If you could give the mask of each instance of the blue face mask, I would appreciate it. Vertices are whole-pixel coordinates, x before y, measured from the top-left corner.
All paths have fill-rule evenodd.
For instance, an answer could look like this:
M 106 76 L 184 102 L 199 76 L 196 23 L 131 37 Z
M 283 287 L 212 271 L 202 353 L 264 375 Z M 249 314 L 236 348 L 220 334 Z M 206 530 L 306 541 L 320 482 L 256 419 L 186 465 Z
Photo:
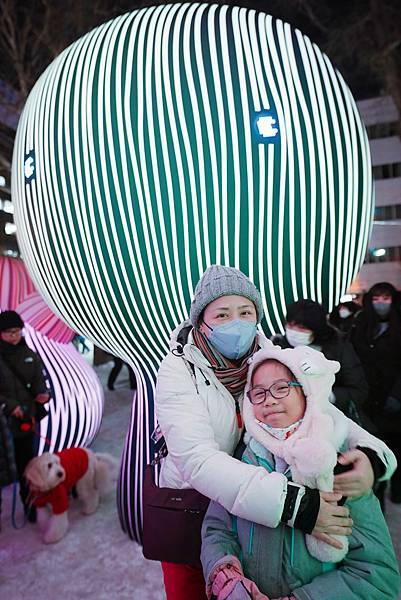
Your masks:
M 391 303 L 379 302 L 373 302 L 372 304 L 374 309 L 378 315 L 379 317 L 383 318 L 387 316 L 390 312 L 391 308 Z
M 219 325 L 217 325 L 212 328 L 205 323 L 206 326 L 212 331 L 208 338 L 209 342 L 225 357 L 231 359 L 238 359 L 245 355 L 250 348 L 255 338 L 257 329 L 256 323 L 238 319 Z

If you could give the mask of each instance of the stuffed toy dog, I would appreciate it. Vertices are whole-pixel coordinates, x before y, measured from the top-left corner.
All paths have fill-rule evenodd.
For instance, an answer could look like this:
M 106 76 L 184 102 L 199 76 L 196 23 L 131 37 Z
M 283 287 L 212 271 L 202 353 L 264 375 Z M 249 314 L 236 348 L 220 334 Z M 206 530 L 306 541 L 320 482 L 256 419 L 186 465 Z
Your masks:
M 44 529 L 43 542 L 48 543 L 54 543 L 63 538 L 69 527 L 68 518 L 69 495 L 74 485 L 78 496 L 82 503 L 82 514 L 88 515 L 94 513 L 99 505 L 100 499 L 112 489 L 117 476 L 118 466 L 116 461 L 111 455 L 95 453 L 85 448 L 70 448 L 54 454 L 46 453 L 32 459 L 27 465 L 24 475 L 29 485 L 32 501 L 37 508 L 37 517 L 39 525 Z M 51 509 L 50 519 L 48 509 L 49 505 Z

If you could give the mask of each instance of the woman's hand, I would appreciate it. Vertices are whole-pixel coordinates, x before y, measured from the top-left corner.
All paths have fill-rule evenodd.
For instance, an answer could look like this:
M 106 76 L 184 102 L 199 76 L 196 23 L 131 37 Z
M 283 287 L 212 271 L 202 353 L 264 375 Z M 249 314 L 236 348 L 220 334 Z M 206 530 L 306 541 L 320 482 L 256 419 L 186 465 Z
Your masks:
M 342 549 L 342 544 L 330 535 L 338 535 L 349 536 L 352 532 L 352 520 L 349 516 L 349 509 L 344 506 L 338 506 L 337 503 L 342 497 L 341 493 L 320 492 L 320 507 L 315 527 L 312 533 L 316 538 L 321 540 L 338 549 Z
M 374 482 L 374 475 L 372 467 L 368 457 L 361 450 L 355 449 L 344 453 L 339 457 L 338 462 L 343 465 L 352 464 L 353 469 L 334 477 L 334 491 L 348 497 L 358 497 L 370 491 Z

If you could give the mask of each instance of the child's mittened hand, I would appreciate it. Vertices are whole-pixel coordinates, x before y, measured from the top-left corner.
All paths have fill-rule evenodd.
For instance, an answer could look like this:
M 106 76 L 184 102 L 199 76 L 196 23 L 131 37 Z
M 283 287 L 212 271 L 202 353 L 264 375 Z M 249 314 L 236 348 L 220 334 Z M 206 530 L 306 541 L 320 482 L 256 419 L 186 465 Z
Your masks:
M 244 576 L 240 582 L 248 594 L 248 600 L 250 596 L 253 600 L 270 600 L 267 596 L 261 593 L 259 589 L 254 582 Z M 236 586 L 239 587 L 239 585 Z
M 242 577 L 242 573 L 237 570 L 233 565 L 229 564 L 228 565 L 220 567 L 214 578 L 212 586 L 212 592 L 214 596 L 216 596 L 218 600 L 224 600 L 229 597 L 236 584 L 240 579 Z
M 261 593 L 254 582 L 243 576 L 242 576 L 237 579 L 230 580 L 223 588 L 217 597 L 217 600 L 270 600 L 267 596 Z

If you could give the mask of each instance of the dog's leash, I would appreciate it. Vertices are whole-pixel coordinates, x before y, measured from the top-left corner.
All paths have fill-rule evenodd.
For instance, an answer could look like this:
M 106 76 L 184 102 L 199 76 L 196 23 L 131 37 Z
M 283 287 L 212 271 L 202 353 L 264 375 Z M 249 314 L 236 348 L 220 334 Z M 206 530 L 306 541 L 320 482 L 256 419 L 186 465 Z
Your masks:
M 46 436 L 42 435 L 35 430 L 34 433 L 36 436 L 40 438 L 45 440 L 45 441 L 49 446 L 50 448 L 51 444 L 51 440 Z

